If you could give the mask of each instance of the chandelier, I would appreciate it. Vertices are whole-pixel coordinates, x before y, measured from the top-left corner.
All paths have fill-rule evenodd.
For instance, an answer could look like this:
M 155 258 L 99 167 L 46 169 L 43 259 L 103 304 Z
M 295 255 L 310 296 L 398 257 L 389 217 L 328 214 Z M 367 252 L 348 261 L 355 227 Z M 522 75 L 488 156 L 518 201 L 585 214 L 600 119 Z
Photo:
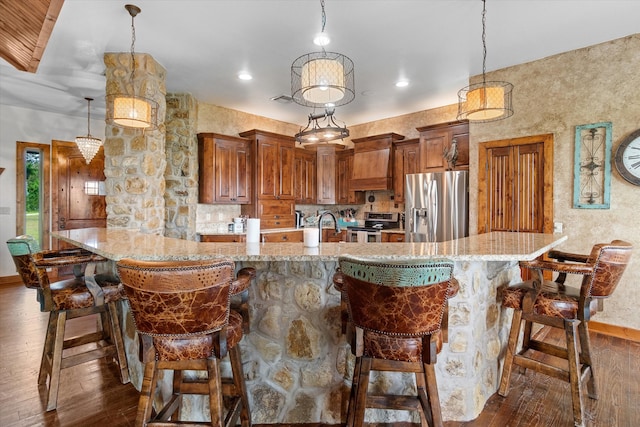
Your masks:
M 513 84 L 502 81 L 486 81 L 486 58 L 487 54 L 486 41 L 486 0 L 483 0 L 482 25 L 483 59 L 482 78 L 482 82 L 470 85 L 462 89 L 458 93 L 458 111 L 457 120 L 463 120 L 465 119 L 474 122 L 487 122 L 504 119 L 511 116 L 514 112 L 512 106 L 512 96 Z
M 135 5 L 127 4 L 125 8 L 131 16 L 131 28 L 132 34 L 131 51 L 131 62 L 130 85 L 131 94 L 118 94 L 107 97 L 108 106 L 107 111 L 107 121 L 116 125 L 124 127 L 148 129 L 155 129 L 157 126 L 157 115 L 158 105 L 155 101 L 135 94 L 135 71 L 136 67 L 135 54 L 135 30 L 134 19 L 142 10 Z
M 310 113 L 307 126 L 295 135 L 295 140 L 302 145 L 310 144 L 325 143 L 339 139 L 343 139 L 349 136 L 349 131 L 346 126 L 340 127 L 335 121 L 333 115 L 335 111 L 331 108 L 327 108 L 323 113 L 311 114 Z M 324 125 L 319 124 L 321 120 Z
M 354 65 L 352 60 L 343 54 L 325 51 L 324 47 L 329 41 L 328 37 L 324 31 L 326 22 L 326 15 L 324 5 L 324 0 L 321 0 L 322 16 L 321 33 L 315 37 L 316 43 L 322 46 L 322 51 L 305 54 L 297 58 L 291 66 L 291 91 L 294 102 L 304 106 L 325 108 L 346 105 L 355 98 L 354 72 Z
M 95 156 L 99 150 L 102 144 L 102 140 L 98 138 L 92 136 L 90 130 L 90 104 L 93 98 L 86 97 L 87 103 L 88 104 L 87 123 L 88 131 L 86 136 L 79 136 L 74 139 L 76 143 L 87 164 L 89 164 Z

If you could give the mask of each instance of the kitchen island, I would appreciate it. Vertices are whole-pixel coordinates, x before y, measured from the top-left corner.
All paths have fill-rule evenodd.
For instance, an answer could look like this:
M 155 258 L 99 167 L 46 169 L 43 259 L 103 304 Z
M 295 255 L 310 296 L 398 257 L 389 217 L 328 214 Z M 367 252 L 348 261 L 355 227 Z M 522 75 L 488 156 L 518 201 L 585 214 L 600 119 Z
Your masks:
M 240 342 L 254 423 L 314 423 L 337 424 L 345 420 L 345 396 L 350 386 L 353 359 L 340 327 L 340 296 L 330 283 L 340 255 L 349 255 L 381 259 L 447 259 L 455 262 L 454 275 L 460 283 L 460 293 L 450 301 L 449 322 L 449 340 L 439 355 L 436 369 L 444 419 L 462 421 L 477 418 L 489 397 L 497 390 L 502 359 L 510 322 L 510 313 L 501 309 L 497 296 L 498 287 L 520 281 L 518 261 L 534 259 L 565 241 L 567 236 L 546 234 L 496 232 L 440 243 L 321 243 L 318 248 L 305 248 L 302 243 L 202 243 L 146 234 L 133 230 L 93 228 L 53 232 L 53 236 L 101 255 L 113 261 L 128 257 L 144 260 L 191 260 L 228 257 L 236 261 L 236 268 L 254 266 L 258 276 L 250 291 L 251 332 Z M 143 370 L 138 360 L 134 327 L 125 305 L 123 312 L 123 322 L 132 382 L 139 389 Z M 385 374 L 386 379 L 376 386 L 401 390 L 415 385 L 411 376 Z M 407 413 L 374 411 L 369 420 L 379 422 L 412 421 Z M 194 401 L 188 408 L 192 415 L 207 414 L 202 402 Z

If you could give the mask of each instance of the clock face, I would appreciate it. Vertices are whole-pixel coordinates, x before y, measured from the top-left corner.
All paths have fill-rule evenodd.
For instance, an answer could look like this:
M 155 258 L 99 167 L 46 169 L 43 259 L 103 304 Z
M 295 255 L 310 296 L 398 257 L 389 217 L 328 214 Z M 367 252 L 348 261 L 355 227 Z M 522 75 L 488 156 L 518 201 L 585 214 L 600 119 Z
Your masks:
M 623 178 L 633 184 L 640 186 L 640 129 L 627 136 L 618 147 L 615 158 L 615 164 L 618 171 Z

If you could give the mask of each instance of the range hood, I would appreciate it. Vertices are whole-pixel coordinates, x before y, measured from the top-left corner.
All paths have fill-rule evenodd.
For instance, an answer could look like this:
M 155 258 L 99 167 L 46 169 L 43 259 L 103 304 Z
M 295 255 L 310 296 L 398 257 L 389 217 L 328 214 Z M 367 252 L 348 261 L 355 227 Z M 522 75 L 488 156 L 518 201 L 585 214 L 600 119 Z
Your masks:
M 385 134 L 353 139 L 354 147 L 354 158 L 352 176 L 350 183 L 350 190 L 355 191 L 388 190 L 393 190 L 393 142 L 403 140 L 404 136 L 393 133 Z

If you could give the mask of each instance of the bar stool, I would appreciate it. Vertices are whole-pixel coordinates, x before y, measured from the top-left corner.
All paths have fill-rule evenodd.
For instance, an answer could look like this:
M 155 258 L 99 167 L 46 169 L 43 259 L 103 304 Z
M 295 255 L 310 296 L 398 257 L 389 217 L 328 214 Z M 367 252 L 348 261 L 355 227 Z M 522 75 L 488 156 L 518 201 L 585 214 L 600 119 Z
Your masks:
M 117 268 L 125 290 L 141 344 L 141 361 L 146 364 L 136 420 L 137 426 L 199 424 L 180 421 L 182 409 L 182 395 L 187 394 L 201 394 L 209 396 L 211 426 L 234 425 L 239 415 L 242 427 L 249 427 L 251 423 L 247 394 L 238 343 L 242 338 L 242 316 L 229 309 L 230 288 L 233 281 L 234 263 L 230 258 L 204 261 L 152 262 L 123 259 L 118 262 Z M 172 397 L 157 411 L 153 412 L 153 403 L 158 397 L 156 392 L 160 370 L 174 370 Z M 228 354 L 230 359 L 233 377 L 231 382 L 222 380 L 218 361 Z M 193 379 L 183 375 L 183 370 L 206 371 L 207 379 Z M 224 416 L 223 397 L 229 408 Z
M 107 260 L 90 252 L 79 249 L 56 251 L 41 251 L 38 244 L 31 236 L 23 235 L 8 240 L 7 244 L 18 271 L 26 287 L 36 289 L 41 311 L 50 313 L 38 378 L 38 384 L 46 384 L 49 377 L 46 405 L 46 411 L 56 410 L 61 370 L 92 360 L 114 356 L 120 368 L 121 383 L 125 384 L 129 382 L 129 374 L 116 304 L 123 298 L 118 280 L 114 276 L 100 274 L 93 276 L 85 276 L 86 266 Z M 65 338 L 66 320 L 99 313 L 98 330 L 78 337 Z M 75 278 L 50 283 L 46 268 L 58 268 L 73 265 Z
M 500 396 L 507 396 L 513 364 L 570 382 L 574 426 L 583 426 L 584 409 L 581 403 L 582 391 L 582 381 L 587 380 L 587 391 L 590 398 L 597 399 L 597 389 L 590 349 L 588 322 L 597 310 L 599 301 L 610 296 L 616 287 L 631 257 L 632 246 L 625 241 L 615 240 L 607 244 L 596 244 L 589 255 L 576 254 L 558 251 L 549 251 L 548 256 L 552 261 L 538 260 L 520 263 L 522 267 L 533 269 L 538 273 L 536 279 L 502 289 L 502 306 L 514 309 L 512 322 L 499 391 Z M 560 346 L 532 338 L 532 323 L 540 324 L 564 330 L 566 345 Z M 580 289 L 564 286 L 567 274 L 583 275 Z M 566 369 L 560 368 L 556 364 L 546 363 L 540 356 L 540 352 L 567 361 Z M 543 280 L 543 270 L 559 273 L 554 281 Z M 521 350 L 516 352 L 522 323 L 524 323 L 524 336 Z
M 250 320 L 248 300 L 249 296 L 249 287 L 252 281 L 256 276 L 256 269 L 253 267 L 244 267 L 237 272 L 236 279 L 232 282 L 230 291 L 231 299 L 230 305 L 232 310 L 238 313 L 242 316 L 243 333 L 250 333 Z
M 419 411 L 422 426 L 443 426 L 435 372 L 436 357 L 441 348 L 440 331 L 447 300 L 455 285 L 452 277 L 453 263 L 446 261 L 380 261 L 344 256 L 339 258 L 350 321 L 355 330 L 353 336 L 352 351 L 356 357 L 352 386 L 347 417 L 347 426 L 363 426 L 366 408 L 372 408 Z M 417 393 L 413 395 L 374 394 L 369 389 L 369 378 L 371 370 L 378 371 L 411 372 L 415 374 Z

